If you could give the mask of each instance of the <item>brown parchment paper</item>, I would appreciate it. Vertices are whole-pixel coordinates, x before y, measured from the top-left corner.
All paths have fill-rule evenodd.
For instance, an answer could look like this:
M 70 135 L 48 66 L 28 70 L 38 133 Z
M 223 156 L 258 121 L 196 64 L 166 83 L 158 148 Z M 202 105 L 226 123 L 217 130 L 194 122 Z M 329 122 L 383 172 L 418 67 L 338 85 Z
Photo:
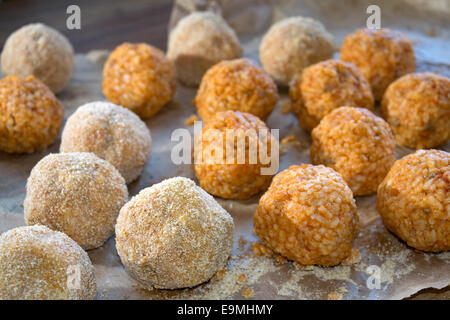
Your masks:
M 255 299 L 398 299 L 408 297 L 425 288 L 441 289 L 450 285 L 450 252 L 435 254 L 418 252 L 408 247 L 385 229 L 375 209 L 376 196 L 357 197 L 358 214 L 360 218 L 359 231 L 353 245 L 360 251 L 360 262 L 330 268 L 314 267 L 302 267 L 290 262 L 283 262 L 273 258 L 253 256 L 251 244 L 259 240 L 252 233 L 253 217 L 260 195 L 245 201 L 217 200 L 233 216 L 235 223 L 234 246 L 225 273 L 195 288 L 180 290 L 146 290 L 130 277 L 122 265 L 116 251 L 114 237 L 100 248 L 88 252 L 94 265 L 98 289 L 97 299 L 243 299 L 242 291 L 251 288 Z M 209 1 L 179 0 L 175 4 L 170 24 L 171 28 L 183 16 L 191 11 L 209 9 L 223 14 L 238 34 L 244 46 L 244 56 L 258 61 L 257 49 L 262 35 L 273 22 L 287 16 L 300 14 L 320 19 L 336 37 L 338 46 L 346 34 L 365 25 L 367 1 L 289 1 L 237 0 Z M 370 1 L 371 4 L 379 4 L 382 10 L 382 26 L 400 29 L 414 39 L 419 71 L 434 71 L 450 77 L 449 2 L 445 0 L 429 2 L 417 0 L 400 0 L 396 1 Z M 177 143 L 171 141 L 171 133 L 174 129 L 186 127 L 193 131 L 185 122 L 195 111 L 195 106 L 191 104 L 196 92 L 196 88 L 187 88 L 179 84 L 174 100 L 155 116 L 146 122 L 151 131 L 153 143 L 151 156 L 140 178 L 128 186 L 131 197 L 141 190 L 166 178 L 180 175 L 195 179 L 191 165 L 175 165 L 170 160 L 171 147 Z M 59 138 L 50 148 L 42 152 L 29 155 L 9 155 L 0 152 L 0 233 L 23 224 L 23 204 L 26 180 L 33 166 L 48 153 L 59 151 Z M 78 106 L 87 102 L 105 99 L 101 92 L 101 69 L 108 52 L 97 51 L 84 55 L 77 55 L 75 74 L 68 88 L 58 95 L 66 110 L 65 119 L 73 113 Z M 267 122 L 269 128 L 280 128 L 280 139 L 293 135 L 297 140 L 281 144 L 280 157 L 280 170 L 301 162 L 309 162 L 310 136 L 300 128 L 293 114 L 283 114 L 281 108 L 287 97 L 287 88 L 280 88 L 281 100 Z M 376 265 L 380 271 L 380 289 L 369 289 L 367 267 Z M 405 148 L 398 148 L 396 156 L 400 157 L 413 151 Z M 450 145 L 442 149 L 449 151 Z

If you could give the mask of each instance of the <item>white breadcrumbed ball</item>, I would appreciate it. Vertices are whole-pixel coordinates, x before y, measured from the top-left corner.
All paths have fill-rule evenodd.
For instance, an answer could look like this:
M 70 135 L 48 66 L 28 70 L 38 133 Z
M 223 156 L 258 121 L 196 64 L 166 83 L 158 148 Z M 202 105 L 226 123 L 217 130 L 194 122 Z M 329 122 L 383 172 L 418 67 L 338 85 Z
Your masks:
M 116 168 L 106 161 L 97 157 L 92 153 L 61 153 L 57 154 L 50 154 L 43 158 L 32 170 L 26 186 L 26 196 L 24 202 L 24 208 L 25 220 L 28 225 L 42 224 L 54 230 L 64 232 L 79 244 L 85 250 L 96 248 L 102 245 L 114 232 L 114 228 L 120 208 L 125 204 L 128 198 L 128 193 L 125 181 Z
M 0 235 L 0 300 L 86 300 L 94 298 L 97 290 L 95 280 L 93 266 L 86 252 L 74 241 L 64 233 L 54 231 L 44 226 L 22 226 L 11 230 Z
M 145 123 L 134 113 L 127 109 L 108 102 L 97 101 L 86 104 L 78 108 L 74 114 L 69 117 L 62 134 L 60 152 L 91 152 L 103 159 L 109 162 L 117 168 L 127 183 L 134 181 L 141 173 L 150 155 L 151 139 L 150 132 Z
M 116 224 L 116 244 L 119 255 L 128 272 L 146 288 L 159 288 L 172 289 L 196 286 L 210 279 L 215 273 L 223 268 L 227 261 L 232 247 L 234 223 L 232 217 L 208 194 L 190 179 L 181 177 L 175 177 L 163 181 L 143 190 L 129 201 L 121 210 Z
M 333 42 L 333 37 L 325 28 L 322 23 L 314 19 L 297 16 L 284 19 L 274 24 L 264 36 L 260 45 L 259 52 L 261 62 L 264 68 L 274 79 L 278 84 L 287 85 L 301 75 L 303 69 L 318 62 L 331 58 L 335 50 Z
M 187 85 L 198 85 L 200 82 L 204 73 L 211 67 L 222 60 L 229 60 L 239 58 L 242 54 L 242 48 L 234 31 L 228 25 L 224 19 L 220 16 L 211 12 L 206 11 L 204 12 L 194 12 L 180 20 L 169 36 L 168 49 L 167 58 L 174 62 L 178 78 Z
M 53 92 L 57 93 L 64 89 L 71 79 L 74 68 L 74 51 L 68 39 L 56 30 L 50 27 L 40 23 L 25 25 L 11 34 L 5 43 L 1 57 L 2 72 L 6 74 L 14 74 L 22 77 L 26 77 L 32 75 L 46 84 Z

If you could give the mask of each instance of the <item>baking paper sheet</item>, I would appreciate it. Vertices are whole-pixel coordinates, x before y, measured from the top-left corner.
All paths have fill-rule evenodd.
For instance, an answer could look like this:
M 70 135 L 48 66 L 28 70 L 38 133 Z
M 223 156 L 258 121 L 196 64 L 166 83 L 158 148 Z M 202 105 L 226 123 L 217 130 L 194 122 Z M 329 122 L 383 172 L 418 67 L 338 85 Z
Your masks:
M 353 264 L 327 268 L 319 267 L 303 267 L 291 262 L 278 260 L 272 257 L 259 257 L 252 254 L 251 245 L 259 240 L 252 233 L 253 217 L 260 194 L 248 200 L 240 201 L 216 199 L 233 216 L 235 223 L 234 247 L 225 272 L 208 282 L 194 288 L 181 290 L 146 290 L 130 277 L 122 265 L 116 251 L 113 237 L 102 247 L 88 252 L 94 265 L 98 288 L 97 299 L 243 299 L 242 291 L 251 288 L 255 299 L 399 299 L 408 297 L 424 288 L 444 288 L 450 285 L 450 253 L 435 254 L 418 252 L 408 247 L 384 227 L 375 208 L 376 196 L 357 197 L 358 214 L 360 218 L 359 229 L 354 245 L 360 252 L 360 262 Z M 257 50 L 262 35 L 272 23 L 287 16 L 300 14 L 320 19 L 336 38 L 338 47 L 345 35 L 365 25 L 367 1 L 218 1 L 180 1 L 176 2 L 170 23 L 171 27 L 184 15 L 195 9 L 206 8 L 222 13 L 239 35 L 245 50 L 243 55 L 258 61 Z M 370 1 L 382 7 L 382 26 L 401 30 L 407 33 L 414 42 L 419 71 L 431 71 L 450 76 L 449 7 L 444 5 L 449 1 L 433 1 L 431 8 L 424 1 L 414 0 Z M 155 116 L 146 122 L 151 131 L 153 143 L 151 156 L 141 177 L 128 186 L 131 197 L 142 189 L 169 177 L 180 176 L 195 178 L 191 165 L 173 165 L 170 160 L 171 147 L 177 143 L 171 141 L 171 132 L 178 128 L 188 128 L 193 131 L 184 121 L 196 112 L 192 102 L 196 92 L 196 88 L 187 88 L 179 84 L 174 100 Z M 33 166 L 48 153 L 59 151 L 59 138 L 49 149 L 30 155 L 9 155 L 0 152 L 0 233 L 23 224 L 23 203 L 26 180 Z M 69 87 L 57 96 L 65 106 L 65 119 L 73 113 L 78 106 L 91 101 L 105 99 L 101 92 L 101 72 L 103 63 L 108 53 L 104 51 L 97 51 L 84 55 L 77 55 L 75 75 Z M 280 128 L 280 139 L 293 135 L 297 140 L 282 144 L 280 155 L 280 170 L 301 162 L 309 163 L 310 136 L 300 128 L 295 116 L 281 113 L 282 105 L 287 99 L 287 88 L 280 88 L 281 100 L 267 122 L 269 128 Z M 398 148 L 396 156 L 400 157 L 413 151 L 405 148 Z M 375 278 L 381 281 L 378 289 Z M 450 150 L 449 144 L 442 149 Z M 371 275 L 368 269 L 377 273 Z

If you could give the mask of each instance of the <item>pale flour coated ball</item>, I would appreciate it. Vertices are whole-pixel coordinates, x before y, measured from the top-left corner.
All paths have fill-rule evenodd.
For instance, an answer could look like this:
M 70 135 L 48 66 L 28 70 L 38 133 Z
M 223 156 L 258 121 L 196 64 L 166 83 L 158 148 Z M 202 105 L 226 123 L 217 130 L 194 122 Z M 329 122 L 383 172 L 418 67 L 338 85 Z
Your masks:
M 169 38 L 167 55 L 169 60 L 173 61 L 176 68 L 177 76 L 181 81 L 187 85 L 198 85 L 200 82 L 204 73 L 211 67 L 221 61 L 239 58 L 242 54 L 242 48 L 235 33 L 221 16 L 208 11 L 202 12 L 196 11 L 181 19 L 170 33 Z
M 171 289 L 192 287 L 207 281 L 218 271 L 224 268 L 232 248 L 234 223 L 232 217 L 208 194 L 191 180 L 183 177 L 175 177 L 161 182 L 143 190 L 129 201 L 121 210 L 116 227 L 116 246 L 122 262 L 130 274 L 146 288 L 158 288 Z
M 78 108 L 74 114 L 69 117 L 63 130 L 60 149 L 61 152 L 91 152 L 103 159 L 109 162 L 117 168 L 128 184 L 136 179 L 141 173 L 150 155 L 151 139 L 150 132 L 145 124 L 138 116 L 128 109 L 106 102 L 97 101 L 86 104 Z
M 44 226 L 26 226 L 12 229 L 0 235 L 0 300 L 90 300 L 94 298 L 97 290 L 95 280 L 93 266 L 86 252 L 74 241 L 65 234 L 60 232 L 54 231 Z
M 265 123 L 255 116 L 248 113 L 234 111 L 218 112 L 212 119 L 205 124 L 200 135 L 196 137 L 194 170 L 202 188 L 213 195 L 228 199 L 246 199 L 264 190 L 268 187 L 275 172 L 271 172 L 270 169 L 278 159 L 274 160 L 271 153 L 278 146 L 278 142 L 271 134 Z
M 450 138 L 450 79 L 446 77 L 431 73 L 411 73 L 400 78 L 391 84 L 386 91 L 382 101 L 382 110 L 383 116 L 389 123 L 394 133 L 398 145 L 405 146 L 417 149 L 424 148 L 431 148 L 445 145 Z
M 419 150 L 396 161 L 392 168 L 378 189 L 377 208 L 386 227 L 413 248 L 424 251 L 438 252 L 450 250 L 450 153 L 439 150 Z
M 370 83 L 375 100 L 381 100 L 384 92 L 391 82 L 404 75 L 415 71 L 415 56 L 412 42 L 401 32 L 387 29 L 361 29 L 349 35 L 344 39 L 340 55 L 341 60 L 352 63 L 357 66 L 364 76 Z
M 365 108 L 372 110 L 374 109 L 374 99 L 371 92 L 370 85 L 357 68 L 352 64 L 336 60 L 327 60 L 305 68 L 300 77 L 291 83 L 289 92 L 292 108 L 297 116 L 300 124 L 305 130 L 310 131 L 317 126 L 322 118 L 337 108 L 344 106 L 351 106 Z
M 388 123 L 365 108 L 342 107 L 335 110 L 323 118 L 319 125 L 312 132 L 312 143 L 310 151 L 311 163 L 316 164 L 323 164 L 332 168 L 340 173 L 351 189 L 355 196 L 375 194 L 378 187 L 395 161 L 395 140 Z
M 24 202 L 25 221 L 29 225 L 42 224 L 54 230 L 64 232 L 79 244 L 85 250 L 96 248 L 102 245 L 114 232 L 114 228 L 120 208 L 127 202 L 128 193 L 125 181 L 118 171 L 108 162 L 99 158 L 91 153 L 61 153 L 59 154 L 51 154 L 43 158 L 32 170 L 26 186 L 26 196 Z
M 37 23 L 24 26 L 11 34 L 5 43 L 1 57 L 2 72 L 5 74 L 13 74 L 22 77 L 26 77 L 32 75 L 46 84 L 53 92 L 57 93 L 66 87 L 70 80 L 74 69 L 74 54 L 72 46 L 66 37 L 56 30 L 41 23 Z
M 356 207 L 352 192 L 340 175 L 332 169 L 324 166 L 299 165 L 292 166 L 276 175 L 270 187 L 260 200 L 254 219 L 254 232 L 264 244 L 274 251 L 303 265 L 311 265 L 332 266 L 337 265 L 350 255 L 357 225 Z
M 14 75 L 10 75 L 0 80 L 0 150 L 10 153 L 30 153 L 43 150 L 54 142 L 59 132 L 62 123 L 64 112 L 64 108 L 51 91 L 40 81 L 31 76 L 23 78 Z
M 276 85 L 266 72 L 247 59 L 234 59 L 236 60 L 223 61 L 210 68 L 203 77 L 195 99 L 198 114 L 204 121 L 208 121 L 218 112 L 230 110 L 245 112 L 255 115 L 264 121 L 272 111 L 278 100 L 278 94 Z
M 103 73 L 103 93 L 108 100 L 113 103 L 122 106 L 131 110 L 137 114 L 142 118 L 148 118 L 156 114 L 165 105 L 172 100 L 176 89 L 176 76 L 175 69 L 172 63 L 167 59 L 162 51 L 154 47 L 144 43 L 135 44 L 125 43 L 116 48 L 109 56 L 104 66 Z
M 330 59 L 335 51 L 333 36 L 326 30 L 322 23 L 314 19 L 297 16 L 284 19 L 274 24 L 264 36 L 260 45 L 259 52 L 260 59 L 264 68 L 274 79 L 278 83 L 284 85 L 288 85 L 299 76 L 300 76 L 304 68 L 323 60 Z

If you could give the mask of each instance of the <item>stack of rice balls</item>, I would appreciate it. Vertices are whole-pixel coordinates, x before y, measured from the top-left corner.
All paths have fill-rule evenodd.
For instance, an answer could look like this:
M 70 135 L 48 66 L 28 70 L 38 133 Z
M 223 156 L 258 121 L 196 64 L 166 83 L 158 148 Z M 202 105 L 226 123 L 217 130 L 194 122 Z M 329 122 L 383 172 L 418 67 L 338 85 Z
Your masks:
M 415 73 L 415 56 L 411 41 L 402 33 L 387 29 L 360 29 L 344 38 L 339 60 L 332 58 L 336 50 L 334 38 L 318 20 L 302 17 L 291 17 L 275 23 L 263 37 L 259 50 L 260 63 L 242 57 L 243 49 L 236 34 L 223 18 L 211 12 L 194 12 L 180 20 L 170 34 L 167 53 L 145 43 L 123 43 L 109 55 L 103 69 L 103 93 L 107 101 L 95 101 L 82 105 L 67 119 L 61 136 L 60 153 L 48 154 L 35 165 L 28 178 L 24 203 L 25 226 L 10 230 L 0 235 L 0 299 L 93 299 L 96 295 L 94 268 L 85 250 L 101 247 L 115 232 L 117 253 L 130 275 L 146 288 L 172 289 L 193 287 L 205 282 L 226 266 L 233 242 L 234 223 L 232 217 L 213 197 L 240 200 L 260 198 L 254 218 L 254 232 L 267 248 L 302 265 L 336 266 L 351 255 L 358 224 L 355 196 L 377 195 L 377 208 L 387 228 L 415 249 L 434 252 L 450 251 L 450 153 L 431 149 L 445 145 L 450 137 L 450 79 L 431 73 Z M 14 154 L 38 152 L 53 144 L 63 123 L 64 108 L 56 95 L 68 85 L 74 69 L 73 47 L 62 34 L 44 24 L 31 24 L 16 31 L 8 38 L 1 56 L 2 72 L 8 75 L 0 81 L 0 150 Z M 198 114 L 204 123 L 202 131 L 195 139 L 193 169 L 198 182 L 182 177 L 173 177 L 143 189 L 130 200 L 127 185 L 139 178 L 150 156 L 152 138 L 144 120 L 154 116 L 174 98 L 178 80 L 185 86 L 198 86 L 195 102 Z M 300 126 L 311 135 L 310 164 L 300 163 L 278 173 L 270 169 L 277 157 L 278 143 L 265 122 L 279 101 L 278 86 L 289 86 L 290 104 Z M 398 161 L 395 156 L 396 144 L 418 150 Z M 381 103 L 381 117 L 376 115 L 377 103 Z M 71 282 L 70 276 L 74 271 L 78 278 Z M 259 152 L 263 147 L 269 152 L 264 155 Z M 228 147 L 233 151 L 228 163 Z

